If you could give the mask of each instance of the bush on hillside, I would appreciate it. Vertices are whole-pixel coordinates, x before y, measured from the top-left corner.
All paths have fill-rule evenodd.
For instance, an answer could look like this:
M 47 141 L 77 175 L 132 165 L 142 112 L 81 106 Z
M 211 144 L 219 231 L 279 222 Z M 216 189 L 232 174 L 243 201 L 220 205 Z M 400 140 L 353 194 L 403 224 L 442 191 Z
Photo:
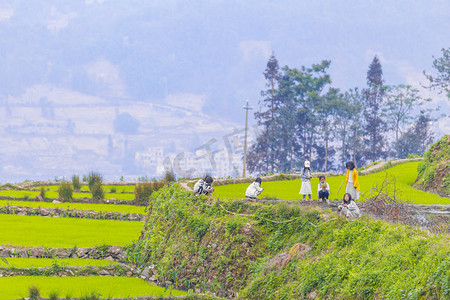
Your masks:
M 49 300 L 58 300 L 59 298 L 59 292 L 57 291 L 53 291 L 49 293 Z
M 39 288 L 35 286 L 30 286 L 28 290 L 29 290 L 29 299 L 32 300 L 37 300 L 41 299 L 40 294 Z
M 176 181 L 176 178 L 174 172 L 170 171 L 166 171 L 164 176 L 163 181 L 167 183 L 168 184 L 169 184 Z
M 135 199 L 136 204 L 142 205 L 146 205 L 148 201 L 149 197 L 152 193 L 153 192 L 153 188 L 152 183 L 148 182 L 144 182 L 142 183 L 138 183 L 134 189 Z
M 92 193 L 92 189 L 95 183 L 99 183 L 101 185 L 103 182 L 103 176 L 100 174 L 93 171 L 91 171 L 86 178 L 86 179 L 88 183 L 89 189 Z
M 75 173 L 72 177 L 72 184 L 75 192 L 79 192 L 81 188 L 81 184 L 80 180 L 79 175 L 75 175 Z
M 71 201 L 73 198 L 73 187 L 71 183 L 64 181 L 62 182 L 61 182 L 58 189 L 59 199 L 61 199 L 65 201 Z
M 101 183 L 99 182 L 94 182 L 94 183 L 91 189 L 92 199 L 96 202 L 100 200 L 103 200 L 105 196 L 105 193 Z
M 135 196 L 135 200 L 136 204 L 141 205 L 147 205 L 148 203 L 149 198 L 152 194 L 154 191 L 158 191 L 160 189 L 165 185 L 165 181 L 158 181 L 154 180 L 156 181 L 138 183 L 135 188 L 134 192 Z
M 41 186 L 40 191 L 40 196 L 43 198 L 41 199 L 45 199 L 46 195 L 45 187 L 43 186 Z
M 446 135 L 432 145 L 424 154 L 424 160 L 418 165 L 418 176 L 414 184 L 414 187 L 423 190 L 435 193 L 445 197 L 450 197 L 450 135 Z

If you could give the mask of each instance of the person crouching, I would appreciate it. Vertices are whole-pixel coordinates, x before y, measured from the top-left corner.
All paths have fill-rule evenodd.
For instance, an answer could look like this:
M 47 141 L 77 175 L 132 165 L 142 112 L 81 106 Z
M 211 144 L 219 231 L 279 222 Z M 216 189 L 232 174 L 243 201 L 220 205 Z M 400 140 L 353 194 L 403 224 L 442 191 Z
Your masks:
M 265 188 L 261 188 L 261 184 L 262 180 L 260 177 L 257 177 L 254 182 L 249 185 L 246 191 L 245 196 L 247 199 L 252 200 L 256 200 L 258 195 L 261 194 L 264 189 Z
M 196 184 L 194 186 L 194 192 L 198 195 L 210 195 L 214 190 L 211 185 L 213 181 L 213 179 L 212 177 L 207 175 L 202 179 L 198 180 Z
M 352 197 L 349 193 L 345 193 L 343 200 L 343 203 L 338 206 L 338 212 L 339 210 L 341 216 L 343 216 L 347 218 L 360 218 L 361 214 L 359 209 Z
M 324 175 L 320 175 L 319 179 L 320 181 L 318 185 L 317 196 L 320 202 L 321 201 L 327 201 L 328 203 L 328 200 L 330 192 L 330 187 L 328 183 L 326 182 L 325 181 L 325 177 Z

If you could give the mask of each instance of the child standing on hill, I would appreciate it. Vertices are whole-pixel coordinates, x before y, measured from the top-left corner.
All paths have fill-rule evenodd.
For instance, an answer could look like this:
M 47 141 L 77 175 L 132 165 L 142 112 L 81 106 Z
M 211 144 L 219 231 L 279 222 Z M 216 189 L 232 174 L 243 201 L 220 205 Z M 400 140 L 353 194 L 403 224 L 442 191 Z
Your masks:
M 246 191 L 245 195 L 247 199 L 252 200 L 256 200 L 258 195 L 262 193 L 261 192 L 265 189 L 260 187 L 262 181 L 260 177 L 257 177 L 254 182 L 249 185 Z
M 311 183 L 310 180 L 312 177 L 312 175 L 310 167 L 310 163 L 309 161 L 305 161 L 304 166 L 304 168 L 301 174 L 301 178 L 302 182 L 301 189 L 299 193 L 303 195 L 302 200 L 305 200 L 307 194 L 309 197 L 310 202 L 312 199 L 311 195 L 312 195 Z
M 359 199 L 359 195 L 360 187 L 358 179 L 358 173 L 353 162 L 351 161 L 350 161 L 346 163 L 347 172 L 346 173 L 346 193 L 350 194 L 352 199 L 357 200 Z
M 202 179 L 199 180 L 194 186 L 194 192 L 199 195 L 203 194 L 208 196 L 209 195 L 214 191 L 211 185 L 213 181 L 213 179 L 212 177 L 207 175 Z
M 317 196 L 320 201 L 327 201 L 330 193 L 330 188 L 328 183 L 326 182 L 325 181 L 325 177 L 324 175 L 320 175 L 319 178 L 320 181 L 318 185 Z

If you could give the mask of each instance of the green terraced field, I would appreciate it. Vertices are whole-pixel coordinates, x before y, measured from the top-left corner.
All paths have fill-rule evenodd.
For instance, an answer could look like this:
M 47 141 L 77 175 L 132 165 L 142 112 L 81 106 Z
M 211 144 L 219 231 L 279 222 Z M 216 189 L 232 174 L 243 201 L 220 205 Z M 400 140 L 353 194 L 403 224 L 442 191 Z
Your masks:
M 143 222 L 129 222 L 123 221 L 101 220 L 62 218 L 52 218 L 33 216 L 7 215 L 0 215 L 0 244 L 4 245 L 8 244 L 20 246 L 53 247 L 91 247 L 101 245 L 105 245 L 124 246 L 137 239 L 143 226 Z
M 114 186 L 103 186 L 105 192 L 111 192 L 111 189 L 113 188 L 117 189 L 115 193 L 129 192 L 133 193 L 134 191 L 135 185 L 123 185 L 125 186 L 120 185 L 116 185 Z M 49 186 L 44 186 L 45 190 L 48 191 L 52 191 L 57 192 L 59 187 L 59 185 L 53 185 Z M 89 190 L 88 186 L 82 186 L 80 190 L 83 191 L 89 191 Z M 40 191 L 41 187 L 33 187 L 32 190 Z
M 32 207 L 51 208 L 68 209 L 87 210 L 101 212 L 107 212 L 130 213 L 145 214 L 145 207 L 141 206 L 127 205 L 98 204 L 82 203 L 56 203 L 46 202 L 26 201 L 4 200 L 0 200 L 0 207 L 5 206 L 15 206 Z
M 113 199 L 131 201 L 135 199 L 135 198 L 134 194 L 118 193 L 105 193 L 105 199 Z M 90 193 L 73 193 L 73 198 L 78 199 L 86 198 L 90 198 L 92 197 Z M 48 198 L 55 199 L 59 198 L 58 192 L 46 192 L 46 197 Z M 1 194 L 2 190 L 1 192 L 0 190 L 0 196 Z
M 0 196 L 8 197 L 21 198 L 26 198 L 26 197 L 30 198 L 34 198 L 40 193 L 38 192 L 31 191 L 13 190 L 0 190 Z
M 150 296 L 161 297 L 170 295 L 170 291 L 164 292 L 164 288 L 150 284 L 143 280 L 137 278 L 121 277 L 101 277 L 97 276 L 83 277 L 55 277 L 33 276 L 17 276 L 13 277 L 0 277 L 0 299 L 18 299 L 28 297 L 28 287 L 35 285 L 40 289 L 41 296 L 48 298 L 50 293 L 58 290 L 60 298 L 73 297 L 80 297 L 89 295 L 93 292 L 99 293 L 102 298 L 117 297 L 127 297 Z M 185 295 L 186 292 L 173 290 L 172 294 L 175 296 Z
M 396 188 L 401 190 L 399 197 L 415 204 L 450 204 L 450 199 L 439 196 L 435 194 L 421 191 L 411 187 L 417 177 L 417 169 L 419 162 L 412 162 L 395 166 L 384 171 L 379 172 L 359 177 L 361 188 L 361 194 L 367 192 L 373 187 L 381 184 L 387 174 L 396 177 Z M 286 200 L 298 200 L 302 198 L 299 194 L 301 183 L 301 179 L 287 181 L 281 181 L 263 182 L 261 186 L 265 189 L 259 198 L 271 197 Z M 243 184 L 237 184 L 218 186 L 214 187 L 215 190 L 213 195 L 221 199 L 240 199 L 245 198 L 245 191 L 249 184 L 245 183 Z M 341 199 L 345 192 L 345 182 L 337 196 L 336 194 L 343 180 L 345 180 L 345 176 L 339 176 L 335 177 L 329 177 L 325 180 L 330 184 L 331 193 L 330 200 Z M 312 178 L 311 183 L 313 193 L 312 198 L 317 200 L 317 186 L 319 182 L 318 178 Z M 370 196 L 369 192 L 364 197 Z M 364 201 L 361 196 L 360 201 Z
M 0 190 L 0 196 L 15 198 L 35 198 L 40 192 L 35 191 L 13 190 Z M 122 193 L 105 193 L 105 199 L 113 199 L 131 201 L 135 198 L 134 194 Z M 73 193 L 73 198 L 78 199 L 87 198 L 91 198 L 91 193 Z M 46 198 L 53 199 L 58 199 L 59 197 L 58 192 L 48 191 L 50 192 L 46 192 Z
M 106 260 L 92 259 L 62 259 L 40 258 L 3 258 L 0 261 L 0 267 L 7 268 L 17 268 L 44 267 L 52 267 L 55 263 L 59 266 L 69 267 L 90 266 L 102 266 L 113 265 L 118 264 L 118 262 Z

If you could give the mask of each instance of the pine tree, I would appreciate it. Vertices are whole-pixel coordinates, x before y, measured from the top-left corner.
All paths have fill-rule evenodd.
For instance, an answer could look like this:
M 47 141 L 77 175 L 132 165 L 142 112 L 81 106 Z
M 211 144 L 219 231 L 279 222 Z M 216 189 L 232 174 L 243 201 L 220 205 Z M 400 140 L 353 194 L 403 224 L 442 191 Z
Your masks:
M 279 67 L 278 62 L 273 52 L 269 59 L 264 73 L 264 77 L 266 80 L 266 90 L 261 91 L 262 101 L 260 101 L 260 110 L 255 112 L 255 118 L 260 126 L 262 127 L 262 135 L 258 138 L 256 143 L 249 149 L 248 160 L 248 167 L 250 172 L 258 171 L 274 172 L 276 161 L 276 145 L 277 139 L 275 119 L 280 106 L 280 101 L 278 95 L 278 88 L 282 74 Z
M 366 132 L 366 137 L 365 141 L 366 147 L 366 157 L 371 161 L 376 161 L 377 159 L 386 157 L 384 132 L 386 128 L 384 120 L 382 118 L 382 112 L 383 98 L 385 90 L 383 75 L 381 64 L 377 56 L 375 56 L 369 67 L 367 74 L 367 82 L 368 88 L 364 90 L 364 110 L 365 124 L 363 127 Z

